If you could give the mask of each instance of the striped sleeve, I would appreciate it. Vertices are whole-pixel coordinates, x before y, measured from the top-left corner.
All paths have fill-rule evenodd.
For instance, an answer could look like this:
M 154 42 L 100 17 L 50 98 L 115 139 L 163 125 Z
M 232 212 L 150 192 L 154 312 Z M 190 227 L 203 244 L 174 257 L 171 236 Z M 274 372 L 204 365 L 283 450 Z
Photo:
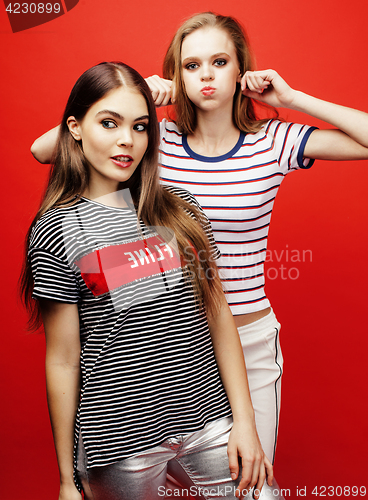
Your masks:
M 292 123 L 283 122 L 276 120 L 271 120 L 267 126 L 268 132 L 273 138 L 274 146 L 277 156 L 280 169 L 284 175 L 293 170 L 300 169 L 309 169 L 313 164 L 315 159 L 306 158 L 304 155 L 304 150 L 307 142 L 311 134 L 316 128 L 311 126 Z
M 74 273 L 66 262 L 49 252 L 39 248 L 33 248 L 29 255 L 34 282 L 34 287 L 32 296 L 35 300 L 43 298 L 68 303 L 77 303 L 79 300 L 79 289 L 76 277 Z

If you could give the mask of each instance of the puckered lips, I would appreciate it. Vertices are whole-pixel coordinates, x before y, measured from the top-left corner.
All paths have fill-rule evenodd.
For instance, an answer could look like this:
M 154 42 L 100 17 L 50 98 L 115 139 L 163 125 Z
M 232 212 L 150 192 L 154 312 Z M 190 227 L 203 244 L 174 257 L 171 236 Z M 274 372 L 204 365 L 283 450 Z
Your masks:
M 217 90 L 213 87 L 209 86 L 206 86 L 201 89 L 201 93 L 205 96 L 209 96 L 213 95 L 213 93 Z

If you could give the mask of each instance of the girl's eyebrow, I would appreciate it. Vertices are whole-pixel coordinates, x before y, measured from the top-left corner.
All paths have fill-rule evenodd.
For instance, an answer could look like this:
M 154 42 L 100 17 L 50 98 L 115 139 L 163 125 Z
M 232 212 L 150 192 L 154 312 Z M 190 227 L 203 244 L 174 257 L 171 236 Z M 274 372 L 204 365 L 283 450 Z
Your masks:
M 96 117 L 102 114 L 109 114 L 113 116 L 118 119 L 123 120 L 124 118 L 123 116 L 116 112 L 111 110 L 110 110 L 107 109 L 99 111 L 96 115 Z M 136 118 L 134 121 L 138 121 L 147 119 L 147 120 L 149 119 L 149 115 L 143 115 L 141 116 Z
M 186 63 L 195 61 L 200 60 L 200 58 L 196 56 L 192 56 L 194 57 L 189 57 L 185 58 L 182 62 L 182 64 L 186 64 Z M 227 56 L 227 57 L 231 57 L 225 52 L 219 52 L 221 53 L 217 53 L 210 56 L 215 59 L 215 58 Z

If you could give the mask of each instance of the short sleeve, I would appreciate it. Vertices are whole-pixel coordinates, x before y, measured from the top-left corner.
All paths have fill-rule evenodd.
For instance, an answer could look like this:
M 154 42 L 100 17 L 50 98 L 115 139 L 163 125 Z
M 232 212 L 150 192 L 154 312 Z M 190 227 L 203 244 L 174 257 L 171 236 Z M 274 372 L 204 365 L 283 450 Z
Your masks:
M 164 119 L 159 123 L 160 137 L 160 151 L 175 151 L 178 147 L 182 148 L 182 135 L 177 126 L 175 122 Z
M 163 119 L 159 124 L 160 136 L 161 140 L 165 137 L 166 127 L 165 128 L 166 123 L 166 119 Z
M 78 303 L 80 295 L 79 288 L 76 276 L 67 263 L 58 257 L 45 250 L 37 248 L 32 248 L 28 256 L 31 266 L 34 283 L 34 287 L 32 296 L 35 300 L 43 298 L 68 303 Z
M 168 133 L 170 133 L 170 130 L 168 130 L 168 126 L 169 124 L 178 132 L 177 128 L 174 122 L 171 122 L 164 118 L 159 124 L 160 136 L 161 140 L 165 140 L 167 137 Z
M 276 121 L 271 121 L 267 128 L 269 133 L 273 136 L 274 146 L 280 168 L 284 175 L 291 171 L 299 169 L 308 169 L 313 165 L 314 159 L 304 158 L 304 150 L 307 142 L 311 134 L 317 128 L 306 125 Z

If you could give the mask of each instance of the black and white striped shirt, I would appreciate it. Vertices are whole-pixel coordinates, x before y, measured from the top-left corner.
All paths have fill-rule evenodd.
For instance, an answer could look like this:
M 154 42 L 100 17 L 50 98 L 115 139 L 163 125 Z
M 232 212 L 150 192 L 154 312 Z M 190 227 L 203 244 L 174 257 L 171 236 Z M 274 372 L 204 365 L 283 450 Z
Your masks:
M 51 209 L 39 220 L 32 234 L 29 255 L 34 277 L 33 297 L 78 304 L 80 321 L 82 388 L 76 423 L 76 437 L 81 433 L 89 467 L 108 465 L 159 444 L 169 437 L 202 429 L 207 422 L 231 415 L 229 404 L 218 372 L 205 313 L 198 308 L 191 290 L 183 278 L 181 265 L 175 250 L 175 241 L 164 242 L 154 229 L 143 226 L 138 230 L 136 213 L 128 208 L 113 208 L 82 198 L 69 207 Z M 181 189 L 168 188 L 194 205 L 199 206 L 192 195 Z M 205 230 L 209 236 L 214 257 L 220 256 L 208 225 Z

